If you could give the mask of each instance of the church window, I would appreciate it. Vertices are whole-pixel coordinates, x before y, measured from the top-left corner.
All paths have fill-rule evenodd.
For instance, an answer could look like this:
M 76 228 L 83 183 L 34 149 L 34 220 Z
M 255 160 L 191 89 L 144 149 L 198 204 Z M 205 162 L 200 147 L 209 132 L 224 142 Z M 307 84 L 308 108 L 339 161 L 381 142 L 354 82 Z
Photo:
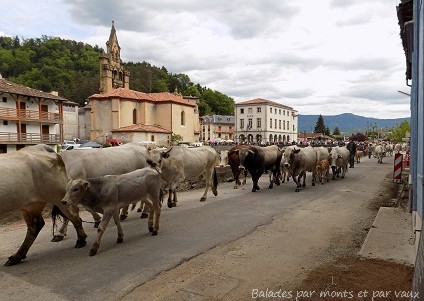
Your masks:
M 185 125 L 185 113 L 183 110 L 181 113 L 181 125 Z
M 137 124 L 137 111 L 135 108 L 133 111 L 133 124 Z

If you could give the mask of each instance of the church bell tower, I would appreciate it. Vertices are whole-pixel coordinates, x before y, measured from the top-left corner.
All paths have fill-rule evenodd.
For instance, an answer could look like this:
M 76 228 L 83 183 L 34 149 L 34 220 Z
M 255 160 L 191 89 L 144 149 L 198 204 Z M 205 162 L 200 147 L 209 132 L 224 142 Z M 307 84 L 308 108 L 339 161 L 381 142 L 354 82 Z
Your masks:
M 103 52 L 100 56 L 100 91 L 98 91 L 102 94 L 107 93 L 115 89 L 120 88 L 125 88 L 129 89 L 129 79 L 130 73 L 124 70 L 120 54 L 121 49 L 119 45 L 114 24 L 114 21 L 112 21 L 112 26 L 109 39 L 106 43 L 107 54 Z

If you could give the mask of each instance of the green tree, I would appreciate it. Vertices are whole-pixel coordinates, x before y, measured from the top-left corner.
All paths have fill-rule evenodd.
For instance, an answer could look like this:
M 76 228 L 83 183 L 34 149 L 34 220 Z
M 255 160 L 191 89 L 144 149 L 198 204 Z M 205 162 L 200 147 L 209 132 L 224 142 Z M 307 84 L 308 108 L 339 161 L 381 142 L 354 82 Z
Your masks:
M 336 128 L 334 129 L 332 135 L 338 135 L 336 136 L 341 135 L 340 133 L 340 131 L 338 127 L 334 127 Z
M 397 142 L 402 142 L 402 138 L 405 138 L 407 132 L 410 132 L 410 125 L 408 121 L 406 120 L 405 120 L 399 124 L 399 125 L 393 128 L 392 133 L 393 140 Z
M 321 114 L 320 114 L 318 118 L 314 129 L 314 133 L 325 133 L 326 131 L 326 127 L 324 121 L 324 119 Z
M 172 145 L 176 145 L 181 142 L 182 142 L 183 139 L 181 135 L 179 134 L 174 134 L 174 132 L 171 136 L 171 139 Z

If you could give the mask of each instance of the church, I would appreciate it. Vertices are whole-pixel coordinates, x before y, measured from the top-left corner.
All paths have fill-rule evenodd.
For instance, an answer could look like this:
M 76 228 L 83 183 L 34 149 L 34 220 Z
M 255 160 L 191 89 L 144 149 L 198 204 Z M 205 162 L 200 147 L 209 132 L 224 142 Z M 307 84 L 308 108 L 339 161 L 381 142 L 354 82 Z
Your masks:
M 130 73 L 125 71 L 121 58 L 121 48 L 118 42 L 115 26 L 113 21 L 109 39 L 106 43 L 106 52 L 100 56 L 100 90 L 98 94 L 91 95 L 87 105 L 80 116 L 80 137 L 90 137 L 90 140 L 105 143 L 107 139 L 119 139 L 123 142 L 140 142 L 153 143 L 159 146 L 169 146 L 172 142 L 171 135 L 180 135 L 183 142 L 191 142 L 199 141 L 200 127 L 198 105 L 198 98 L 184 97 L 180 94 L 167 92 L 157 93 L 145 93 L 129 89 Z

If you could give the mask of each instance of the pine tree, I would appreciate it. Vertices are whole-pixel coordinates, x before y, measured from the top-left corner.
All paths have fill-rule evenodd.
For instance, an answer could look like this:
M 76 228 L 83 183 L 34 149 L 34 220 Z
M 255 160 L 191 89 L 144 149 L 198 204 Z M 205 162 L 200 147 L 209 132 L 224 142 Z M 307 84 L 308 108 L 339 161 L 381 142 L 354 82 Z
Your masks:
M 340 135 L 340 131 L 338 127 L 336 127 L 333 132 L 332 135 Z
M 315 126 L 314 133 L 320 133 L 324 134 L 326 132 L 326 128 L 325 125 L 324 120 L 321 114 L 320 114 L 317 121 Z

